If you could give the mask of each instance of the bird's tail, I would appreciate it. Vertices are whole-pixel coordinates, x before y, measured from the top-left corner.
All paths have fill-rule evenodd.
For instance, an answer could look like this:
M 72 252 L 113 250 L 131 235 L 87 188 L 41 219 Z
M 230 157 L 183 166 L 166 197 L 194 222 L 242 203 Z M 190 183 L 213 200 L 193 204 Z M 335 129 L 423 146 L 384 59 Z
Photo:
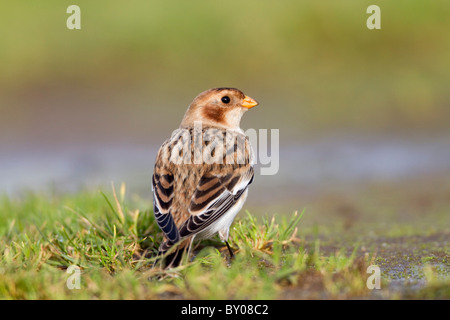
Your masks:
M 173 243 L 167 240 L 160 245 L 159 250 L 158 256 L 162 257 L 157 261 L 161 261 L 164 268 L 171 268 L 179 266 L 182 262 L 184 257 L 188 254 L 188 250 L 190 246 L 191 242 L 191 238 L 189 238 L 177 243 Z

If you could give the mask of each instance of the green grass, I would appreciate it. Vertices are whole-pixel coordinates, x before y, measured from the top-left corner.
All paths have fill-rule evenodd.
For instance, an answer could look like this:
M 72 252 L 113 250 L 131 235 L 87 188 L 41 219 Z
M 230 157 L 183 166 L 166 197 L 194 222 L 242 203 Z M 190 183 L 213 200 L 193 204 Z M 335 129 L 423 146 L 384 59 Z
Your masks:
M 266 218 L 253 215 L 249 213 L 237 219 L 232 226 L 230 242 L 236 253 L 235 260 L 229 261 L 227 248 L 217 239 L 202 242 L 196 249 L 193 260 L 174 269 L 164 270 L 154 264 L 156 252 L 162 238 L 151 211 L 151 203 L 135 197 L 131 199 L 125 195 L 125 187 L 123 184 L 117 196 L 114 190 L 110 193 L 81 192 L 73 195 L 47 195 L 27 194 L 17 198 L 3 196 L 0 201 L 0 299 L 288 299 L 311 298 L 343 299 L 350 298 L 375 298 L 380 297 L 366 287 L 368 265 L 376 263 L 385 266 L 389 266 L 386 260 L 372 252 L 361 253 L 357 244 L 350 251 L 345 248 L 334 250 L 322 248 L 320 234 L 316 227 L 308 241 L 303 234 L 302 223 L 305 212 Z M 418 260 L 426 266 L 421 272 L 429 285 L 415 294 L 410 291 L 404 294 L 385 289 L 380 296 L 386 298 L 419 297 L 431 298 L 448 296 L 448 275 L 444 278 L 447 261 L 442 256 L 436 265 L 431 263 L 438 261 L 430 256 Z M 69 266 L 79 266 L 80 273 L 80 289 L 69 289 L 66 282 L 73 274 L 67 273 Z M 383 278 L 383 287 L 387 289 L 388 281 Z M 439 265 L 445 272 L 438 271 Z
M 29 194 L 18 199 L 3 197 L 0 202 L 1 217 L 0 238 L 1 255 L 0 262 L 0 299 L 156 299 L 173 298 L 208 299 L 270 299 L 279 297 L 284 288 L 295 287 L 304 272 L 314 272 L 329 275 L 353 268 L 354 257 L 346 257 L 342 255 L 321 256 L 318 249 L 306 249 L 297 237 L 298 225 L 302 216 L 297 214 L 279 219 L 258 219 L 250 214 L 236 222 L 231 233 L 231 244 L 236 250 L 236 259 L 229 263 L 225 248 L 217 239 L 202 244 L 202 249 L 196 250 L 194 260 L 175 269 L 165 270 L 153 266 L 154 258 L 159 244 L 162 239 L 152 214 L 145 203 L 141 203 L 145 209 L 129 209 L 126 204 L 124 187 L 118 197 L 101 193 L 83 193 L 67 196 L 43 196 Z M 69 290 L 65 283 L 70 275 L 66 271 L 72 264 L 81 268 L 81 288 Z

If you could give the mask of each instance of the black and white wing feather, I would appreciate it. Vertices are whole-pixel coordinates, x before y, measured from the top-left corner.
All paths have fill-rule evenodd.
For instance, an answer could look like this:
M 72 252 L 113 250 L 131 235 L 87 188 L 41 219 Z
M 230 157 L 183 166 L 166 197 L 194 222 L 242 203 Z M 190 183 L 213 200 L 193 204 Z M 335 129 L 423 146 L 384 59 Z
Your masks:
M 183 238 L 201 232 L 228 212 L 239 200 L 247 189 L 249 184 L 253 182 L 254 169 L 249 165 L 244 167 L 236 167 L 230 173 L 223 175 L 218 175 L 213 172 L 207 172 L 200 180 L 191 200 L 189 211 L 191 215 L 188 220 L 181 225 L 179 232 L 181 238 Z
M 159 174 L 155 172 L 153 175 L 152 183 L 154 207 L 154 213 L 157 223 L 168 239 L 172 244 L 178 242 L 180 239 L 179 231 L 174 221 L 171 211 L 174 195 L 174 178 L 172 174 L 167 172 L 163 174 Z

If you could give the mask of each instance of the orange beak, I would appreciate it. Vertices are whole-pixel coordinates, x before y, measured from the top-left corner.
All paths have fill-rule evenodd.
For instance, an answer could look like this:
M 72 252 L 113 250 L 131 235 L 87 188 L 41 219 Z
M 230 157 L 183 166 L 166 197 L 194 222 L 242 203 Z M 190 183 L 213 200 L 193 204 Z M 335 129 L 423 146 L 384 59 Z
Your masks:
M 241 105 L 241 106 L 249 109 L 254 107 L 258 105 L 259 103 L 255 100 L 254 99 L 247 96 L 245 96 L 245 97 Z

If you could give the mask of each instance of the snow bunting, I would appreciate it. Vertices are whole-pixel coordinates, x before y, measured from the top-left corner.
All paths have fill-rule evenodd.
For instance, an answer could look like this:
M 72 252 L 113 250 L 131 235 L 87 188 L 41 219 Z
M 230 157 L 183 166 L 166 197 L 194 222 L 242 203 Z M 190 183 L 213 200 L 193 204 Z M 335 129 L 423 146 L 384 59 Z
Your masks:
M 247 197 L 248 187 L 253 182 L 253 153 L 248 139 L 240 127 L 240 119 L 247 110 L 259 104 L 236 88 L 214 88 L 201 93 L 193 101 L 186 112 L 179 128 L 173 132 L 172 137 L 163 143 L 157 155 L 152 182 L 153 191 L 154 211 L 157 223 L 164 234 L 164 242 L 160 245 L 159 255 L 167 254 L 164 259 L 166 268 L 179 265 L 183 254 L 190 251 L 193 241 L 210 238 L 218 233 L 220 238 L 226 244 L 232 258 L 233 253 L 228 243 L 229 229 L 236 215 L 242 207 Z

